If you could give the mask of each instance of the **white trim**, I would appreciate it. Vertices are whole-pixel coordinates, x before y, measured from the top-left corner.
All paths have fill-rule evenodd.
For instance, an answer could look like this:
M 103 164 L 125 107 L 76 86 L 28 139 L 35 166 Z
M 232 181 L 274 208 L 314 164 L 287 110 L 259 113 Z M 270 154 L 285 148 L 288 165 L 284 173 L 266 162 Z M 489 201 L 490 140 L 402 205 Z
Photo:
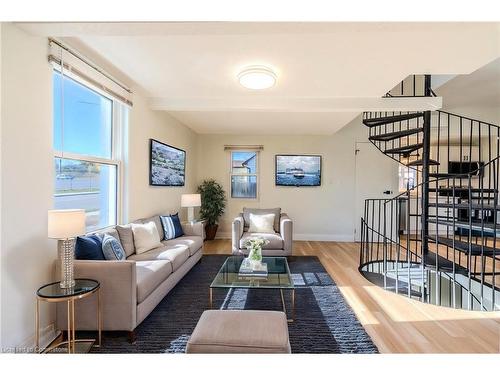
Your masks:
M 230 111 L 275 112 L 310 112 L 329 113 L 333 112 L 396 111 L 422 111 L 429 110 L 434 111 L 442 108 L 442 97 L 381 98 L 377 97 L 284 97 L 266 96 L 264 100 L 259 94 L 250 96 L 208 97 L 181 98 L 177 97 L 153 97 L 148 99 L 149 108 L 153 110 L 202 112 L 219 111 L 223 112 Z
M 354 235 L 336 234 L 293 234 L 293 241 L 314 241 L 335 242 L 354 242 Z M 215 239 L 231 239 L 232 233 L 230 232 L 224 232 L 218 231 Z
M 40 330 L 40 349 L 43 350 L 49 346 L 57 337 L 60 333 L 60 331 L 55 329 L 55 323 L 52 323 L 45 327 Z M 35 349 L 35 334 L 27 338 L 20 344 L 15 347 L 17 348 L 2 348 L 5 350 L 14 352 L 13 349 L 18 350 L 18 352 L 27 353 L 33 353 Z
M 305 234 L 294 234 L 292 239 L 299 241 L 315 241 L 336 242 L 354 242 L 354 235 L 338 234 Z

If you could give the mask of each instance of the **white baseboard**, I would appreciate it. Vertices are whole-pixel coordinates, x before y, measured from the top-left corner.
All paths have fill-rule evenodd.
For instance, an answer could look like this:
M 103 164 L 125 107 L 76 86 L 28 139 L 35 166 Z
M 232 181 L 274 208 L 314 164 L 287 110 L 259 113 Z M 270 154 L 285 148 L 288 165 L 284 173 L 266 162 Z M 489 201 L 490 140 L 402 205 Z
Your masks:
M 294 240 L 303 241 L 317 241 L 338 242 L 354 242 L 354 235 L 323 234 L 302 234 L 296 233 L 298 234 L 294 234 Z M 231 239 L 231 232 L 217 232 L 216 239 Z
M 303 241 L 315 241 L 336 242 L 354 242 L 354 235 L 328 234 L 294 234 L 294 240 Z
M 40 330 L 40 349 L 43 350 L 49 346 L 57 337 L 61 332 L 57 330 L 56 331 L 54 323 L 53 323 Z M 15 348 L 12 348 L 12 352 L 29 353 L 33 353 L 35 349 L 35 335 L 33 335 L 26 339 L 19 345 Z

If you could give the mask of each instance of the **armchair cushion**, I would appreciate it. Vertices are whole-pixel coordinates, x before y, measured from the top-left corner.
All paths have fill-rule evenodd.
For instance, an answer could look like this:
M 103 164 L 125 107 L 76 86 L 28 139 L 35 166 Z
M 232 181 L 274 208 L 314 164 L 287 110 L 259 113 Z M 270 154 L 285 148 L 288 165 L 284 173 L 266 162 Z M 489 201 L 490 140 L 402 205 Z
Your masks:
M 268 214 L 258 215 L 250 213 L 250 224 L 248 232 L 259 233 L 275 233 L 274 224 L 275 214 Z
M 259 237 L 268 240 L 269 242 L 268 244 L 263 246 L 263 249 L 283 249 L 283 239 L 279 234 L 275 233 L 271 234 L 272 233 L 256 233 L 244 232 L 239 242 L 239 249 L 245 249 L 245 243 L 249 238 Z
M 262 209 L 258 208 L 243 208 L 243 213 L 244 225 L 247 230 L 250 225 L 250 213 L 258 215 L 269 214 L 275 214 L 274 223 L 274 228 L 275 232 L 279 232 L 280 228 L 280 224 L 279 222 L 280 220 L 281 208 Z

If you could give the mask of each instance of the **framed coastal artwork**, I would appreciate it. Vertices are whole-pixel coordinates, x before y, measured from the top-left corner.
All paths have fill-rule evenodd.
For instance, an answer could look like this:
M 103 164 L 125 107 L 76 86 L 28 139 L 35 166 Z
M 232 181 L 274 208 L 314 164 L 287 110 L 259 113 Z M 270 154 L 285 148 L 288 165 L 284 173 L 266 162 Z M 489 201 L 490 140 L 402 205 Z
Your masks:
M 275 155 L 275 182 L 276 186 L 312 187 L 321 185 L 321 166 L 322 160 L 320 155 Z
M 185 171 L 186 153 L 185 151 L 150 138 L 150 185 L 155 186 L 185 186 Z

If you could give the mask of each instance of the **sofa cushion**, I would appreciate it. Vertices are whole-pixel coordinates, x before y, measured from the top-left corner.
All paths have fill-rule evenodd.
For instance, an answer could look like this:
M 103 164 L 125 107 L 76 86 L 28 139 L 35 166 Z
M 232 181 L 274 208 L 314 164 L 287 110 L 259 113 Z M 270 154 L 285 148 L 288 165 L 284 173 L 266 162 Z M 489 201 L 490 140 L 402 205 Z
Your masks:
M 96 234 L 90 234 L 92 235 L 80 236 L 76 238 L 75 249 L 75 259 L 82 260 L 105 260 L 102 250 L 102 237 Z
M 128 258 L 130 260 L 134 260 L 138 261 L 145 260 L 167 260 L 172 263 L 172 267 L 174 272 L 189 258 L 190 254 L 188 246 L 184 245 L 178 245 L 176 246 L 162 246 L 140 254 L 135 254 Z
M 164 216 L 160 216 L 161 221 L 164 233 L 164 240 L 168 240 L 172 239 L 177 238 L 184 235 L 183 229 L 180 222 L 179 217 L 177 213 L 173 215 Z
M 125 260 L 126 256 L 125 252 L 119 240 L 108 234 L 104 234 L 102 241 L 102 250 L 105 260 Z
M 269 243 L 263 246 L 263 249 L 283 249 L 283 245 L 284 245 L 282 237 L 278 234 L 274 233 L 275 234 L 267 233 L 254 233 L 244 232 L 240 240 L 240 249 L 245 249 L 245 243 L 248 239 L 257 237 L 265 239 L 269 241 Z
M 133 235 L 136 254 L 140 254 L 155 248 L 161 246 L 160 238 L 154 222 L 150 221 L 143 224 L 131 224 Z
M 158 232 L 159 237 L 161 242 L 164 238 L 164 233 L 162 224 L 159 215 L 156 215 L 151 217 L 143 219 L 142 220 L 143 223 L 154 222 L 155 225 Z
M 103 239 L 104 235 L 108 234 L 120 241 L 120 239 L 117 230 L 116 231 L 115 227 L 108 227 L 95 232 L 96 233 L 92 233 L 95 234 L 101 238 L 101 240 Z
M 274 223 L 274 228 L 275 232 L 279 232 L 280 230 L 279 226 L 280 224 L 280 220 L 281 208 L 262 209 L 256 208 L 243 208 L 243 212 L 244 224 L 245 228 L 248 228 L 250 225 L 250 216 L 249 218 L 250 213 L 258 215 L 267 214 L 275 214 Z
M 135 248 L 134 243 L 133 232 L 130 224 L 126 225 L 118 225 L 115 227 L 118 233 L 120 240 L 121 243 L 127 257 L 135 253 Z
M 198 236 L 183 236 L 178 238 L 170 240 L 165 240 L 161 242 L 166 246 L 173 247 L 180 245 L 184 245 L 189 247 L 189 252 L 191 257 L 193 255 L 202 247 L 203 243 L 202 237 Z
M 172 273 L 172 264 L 167 260 L 155 260 L 153 261 L 137 261 L 136 264 L 137 299 L 137 303 L 141 303 Z

